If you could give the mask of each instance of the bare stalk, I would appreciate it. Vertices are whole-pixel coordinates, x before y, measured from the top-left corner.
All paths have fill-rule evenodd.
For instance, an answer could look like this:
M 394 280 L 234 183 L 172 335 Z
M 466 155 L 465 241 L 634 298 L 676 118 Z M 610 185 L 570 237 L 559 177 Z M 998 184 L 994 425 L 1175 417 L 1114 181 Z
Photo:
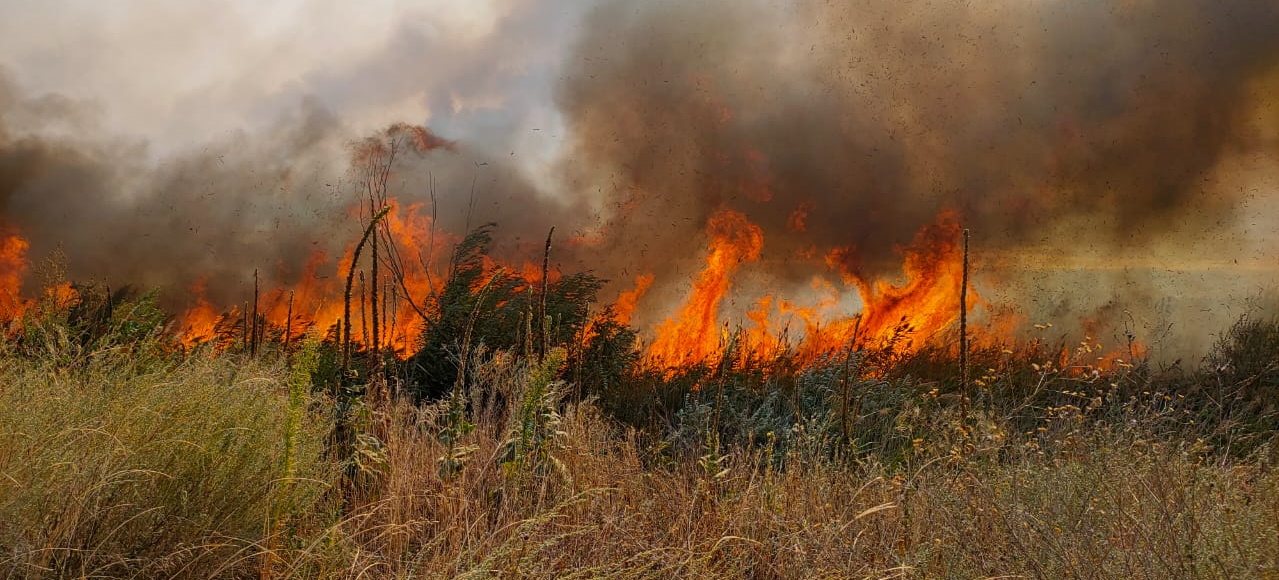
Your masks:
M 369 331 L 366 286 L 366 279 L 363 271 L 359 271 L 359 278 L 360 287 L 359 298 L 360 310 L 361 332 L 361 341 L 366 347 L 370 344 L 369 339 Z M 371 239 L 376 240 L 376 235 Z
M 380 350 L 379 321 L 378 286 L 379 268 L 378 235 L 373 235 L 371 241 L 371 275 L 369 283 L 370 294 L 369 295 L 369 300 L 371 319 L 371 343 L 372 351 L 375 353 Z
M 549 261 L 553 233 L 555 228 L 551 227 L 545 243 L 541 285 L 539 328 L 539 343 L 538 357 L 539 365 L 543 363 L 549 345 L 548 324 L 546 312 L 548 291 Z
M 252 321 L 250 339 L 250 352 L 251 356 L 256 356 L 258 348 L 259 304 L 259 273 L 256 268 L 254 271 L 254 290 L 252 310 Z
M 250 350 L 250 345 L 251 337 L 249 316 L 250 312 L 250 306 L 246 301 L 244 308 L 242 318 L 243 346 L 246 350 Z
M 841 379 L 842 394 L 841 399 L 841 434 L 846 442 L 849 437 L 849 416 L 848 411 L 850 392 L 850 375 L 851 359 L 855 351 L 858 350 L 856 344 L 862 318 L 862 314 L 860 312 L 856 317 L 852 337 L 847 346 Z
M 420 304 L 415 300 L 407 285 L 404 263 L 399 247 L 395 244 L 389 233 L 384 229 L 382 233 L 385 238 L 385 265 L 409 305 L 424 323 L 429 320 L 427 312 L 429 305 L 437 300 L 437 294 L 435 282 L 432 276 L 429 264 L 433 261 L 433 253 L 435 234 L 436 206 L 433 175 L 429 192 L 431 200 L 431 223 L 428 231 L 427 252 L 425 259 L 419 249 L 417 253 L 417 259 L 426 278 L 428 289 L 428 294 Z M 389 331 L 385 333 L 393 340 L 393 334 Z
M 390 213 L 391 206 L 386 205 L 372 217 L 353 253 L 352 262 L 348 271 L 345 288 L 344 297 L 343 331 L 342 346 L 342 369 L 345 377 L 349 370 L 351 338 L 351 297 L 355 274 L 360 255 L 364 246 L 372 235 L 378 222 Z
M 963 248 L 962 279 L 960 291 L 960 338 L 961 394 L 961 416 L 964 426 L 968 424 L 969 372 L 967 329 L 967 291 L 969 284 L 969 243 L 970 233 L 968 229 L 963 229 Z
M 294 298 L 294 291 L 290 290 L 283 341 L 284 345 L 284 351 L 287 358 L 288 355 L 291 336 L 291 326 Z

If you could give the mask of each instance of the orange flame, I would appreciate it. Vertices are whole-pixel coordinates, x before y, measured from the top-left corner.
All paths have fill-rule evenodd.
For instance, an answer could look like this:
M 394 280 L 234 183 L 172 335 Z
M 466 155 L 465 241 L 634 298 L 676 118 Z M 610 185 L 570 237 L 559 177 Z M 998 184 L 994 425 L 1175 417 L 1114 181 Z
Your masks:
M 206 296 L 207 278 L 200 278 L 189 290 L 196 303 L 181 317 L 180 328 L 180 341 L 188 347 L 192 347 L 213 337 L 217 325 L 222 316 L 220 312 L 208 301 Z
M 651 274 L 645 274 L 636 278 L 634 288 L 621 293 L 616 301 L 614 311 L 616 321 L 623 325 L 629 325 L 640 300 L 647 292 L 655 277 Z
M 841 290 L 821 277 L 813 279 L 813 289 L 821 298 L 815 305 L 801 305 L 769 295 L 756 301 L 739 336 L 741 349 L 757 354 L 789 349 L 805 361 L 846 349 L 851 343 L 879 345 L 889 343 L 899 352 L 911 352 L 957 319 L 962 278 L 962 254 L 958 216 L 953 212 L 943 212 L 935 222 L 919 231 L 911 245 L 903 249 L 905 282 L 898 285 L 857 274 L 849 265 L 851 253 L 846 249 L 837 249 L 827 253 L 827 264 L 839 268 L 843 284 L 857 290 L 863 305 L 860 314 L 840 310 Z M 719 317 L 719 306 L 730 290 L 732 278 L 740 264 L 758 259 L 763 243 L 762 231 L 739 213 L 721 209 L 707 224 L 711 240 L 707 261 L 688 298 L 675 317 L 662 322 L 647 352 L 648 359 L 658 365 L 675 366 L 709 360 L 721 353 L 727 339 L 727 326 Z M 980 300 L 970 291 L 969 309 Z
M 957 214 L 947 211 L 939 215 L 936 222 L 923 228 L 905 250 L 903 269 L 907 281 L 898 287 L 882 281 L 870 281 L 845 271 L 846 278 L 857 286 L 864 303 L 862 326 L 863 335 L 870 341 L 888 341 L 903 330 L 916 337 L 929 338 L 958 319 L 958 293 L 963 280 L 962 249 L 959 243 L 961 232 Z M 970 289 L 969 309 L 979 299 Z
M 656 337 L 647 350 L 649 358 L 671 367 L 706 360 L 720 351 L 723 338 L 719 328 L 718 313 L 719 305 L 729 290 L 731 277 L 741 263 L 758 259 L 763 243 L 763 231 L 740 213 L 721 208 L 708 220 L 707 229 L 711 237 L 710 253 L 707 258 L 706 266 L 694 283 L 689 299 L 680 309 L 675 317 L 662 322 L 658 327 Z
M 396 199 L 387 202 L 393 208 L 385 219 L 383 233 L 396 244 L 401 271 L 380 271 L 378 283 L 381 290 L 377 307 L 380 348 L 389 348 L 407 357 L 422 332 L 418 310 L 433 295 L 442 279 L 439 263 L 448 257 L 447 247 L 458 239 L 444 232 L 433 232 L 431 219 L 417 203 L 403 208 Z M 260 319 L 257 325 L 262 336 L 295 339 L 319 326 L 335 325 L 343 318 L 346 275 L 351 266 L 355 241 L 335 264 L 324 252 L 315 252 L 308 261 L 299 282 L 293 287 L 263 288 L 258 306 Z M 245 316 L 241 310 L 218 308 L 205 297 L 207 280 L 201 280 L 190 289 L 194 303 L 179 318 L 180 340 L 189 347 L 216 337 L 220 326 L 238 328 L 242 334 L 244 323 L 232 319 Z M 352 291 L 351 335 L 354 342 L 362 343 L 371 335 L 373 307 L 357 281 Z M 414 305 L 406 304 L 405 292 L 414 300 Z M 360 260 L 366 264 L 370 257 L 366 251 Z M 385 246 L 380 261 L 386 261 Z M 365 290 L 373 281 L 365 280 Z
M 746 318 L 735 330 L 738 349 L 753 356 L 786 351 L 804 363 L 845 350 L 851 345 L 879 346 L 891 342 L 895 352 L 911 353 L 958 319 L 958 295 L 963 273 L 959 215 L 945 210 L 902 248 L 902 278 L 896 283 L 862 273 L 850 247 L 825 250 L 825 265 L 836 273 L 813 276 L 810 299 L 795 302 L 774 294 L 750 297 L 751 305 L 738 313 Z M 707 221 L 708 246 L 704 265 L 693 281 L 685 302 L 668 318 L 654 328 L 654 338 L 643 353 L 650 363 L 671 367 L 712 361 L 722 353 L 731 334 L 724 303 L 734 296 L 734 278 L 743 267 L 760 259 L 764 244 L 763 231 L 742 213 L 720 208 Z M 444 266 L 460 237 L 434 229 L 433 220 L 421 204 L 403 206 L 391 198 L 391 209 L 379 234 L 393 243 L 401 270 L 382 269 L 377 314 L 380 333 L 378 347 L 409 356 L 423 329 L 419 308 L 429 312 L 431 299 L 446 277 Z M 294 340 L 317 328 L 330 328 L 342 318 L 345 279 L 353 258 L 354 241 L 338 260 L 318 251 L 311 256 L 298 282 L 290 287 L 261 288 L 257 330 L 266 341 Z M 190 303 L 175 324 L 180 341 L 187 346 L 213 341 L 224 347 L 242 340 L 250 304 L 218 305 L 207 295 L 208 279 L 199 279 L 189 289 Z M 28 265 L 29 242 L 17 233 L 0 234 L 0 320 L 15 320 L 35 303 L 20 296 Z M 656 279 L 652 273 L 638 276 L 631 288 L 620 293 L 613 306 L 617 322 L 630 325 Z M 373 310 L 359 284 L 352 292 L 352 339 L 363 347 L 370 347 Z M 1107 370 L 1144 355 L 1144 346 L 1136 341 L 1121 353 L 1090 352 L 1088 368 Z M 1002 340 L 1012 336 L 1024 319 L 1013 311 L 992 315 L 992 322 L 976 339 Z M 540 259 L 506 267 L 534 285 L 542 276 Z M 823 250 L 811 246 L 787 258 L 820 264 Z M 812 207 L 802 203 L 791 217 L 790 232 L 803 233 L 803 214 Z M 970 288 L 969 309 L 983 302 Z M 854 290 L 861 301 L 860 311 L 851 303 Z M 550 281 L 560 280 L 563 273 L 552 269 Z M 53 290 L 62 293 L 71 299 L 70 287 Z M 365 267 L 370 257 L 367 253 L 360 260 Z M 415 302 L 406 305 L 405 293 Z
M 26 309 L 28 302 L 22 299 L 21 294 L 22 282 L 28 267 L 27 252 L 29 248 L 29 242 L 16 233 L 0 237 L 0 320 L 11 320 L 20 316 Z

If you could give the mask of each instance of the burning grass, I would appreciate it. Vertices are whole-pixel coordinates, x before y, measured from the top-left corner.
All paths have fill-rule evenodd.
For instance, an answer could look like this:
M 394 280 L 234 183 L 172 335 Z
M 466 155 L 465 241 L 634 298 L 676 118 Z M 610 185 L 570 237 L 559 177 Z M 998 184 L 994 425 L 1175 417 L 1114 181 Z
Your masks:
M 26 248 L 9 237 L 3 257 L 16 275 L 0 281 L 6 325 L 0 353 L 0 564 L 9 577 L 538 578 L 1237 577 L 1279 573 L 1274 435 L 1279 425 L 1279 321 L 1242 319 L 1198 368 L 1154 366 L 1135 336 L 1117 350 L 1087 338 L 1069 345 L 1049 327 L 1013 347 L 1003 329 L 974 330 L 976 348 L 955 348 L 964 259 L 957 216 L 944 213 L 901 250 L 904 279 L 895 285 L 859 272 L 852 249 L 819 257 L 863 303 L 854 317 L 838 307 L 841 289 L 819 277 L 812 286 L 824 299 L 809 307 L 768 295 L 734 328 L 721 311 L 738 271 L 759 259 L 766 239 L 746 215 L 725 209 L 710 218 L 705 263 L 684 301 L 646 347 L 631 322 L 655 278 L 641 273 L 613 305 L 597 306 L 603 279 L 550 269 L 550 239 L 541 264 L 510 267 L 490 255 L 491 225 L 460 238 L 436 237 L 421 209 L 398 210 L 370 173 L 365 237 L 338 264 L 337 276 L 313 277 L 325 260 L 308 263 L 308 284 L 287 290 L 254 287 L 254 301 L 227 311 L 205 299 L 203 281 L 190 289 L 197 303 L 176 319 L 158 308 L 156 295 L 61 282 L 55 273 L 39 299 L 17 299 Z M 779 316 L 801 321 L 803 331 L 791 335 Z
M 1121 305 L 1089 313 L 1083 337 L 1028 331 L 1030 290 L 1014 290 L 1007 318 L 968 325 L 989 306 L 970 284 L 969 227 L 1013 262 L 1028 255 L 1058 271 L 1077 241 L 1104 269 L 1126 269 L 1105 253 L 1178 246 L 1178 260 L 1261 241 L 1243 222 L 1270 167 L 1243 161 L 1273 151 L 1261 111 L 1279 50 L 1267 1 L 1085 3 L 1065 10 L 1044 3 L 966 4 L 826 3 L 775 15 L 743 4 L 655 3 L 656 8 L 593 9 L 553 90 L 563 157 L 534 152 L 504 138 L 458 143 L 403 123 L 347 144 L 346 175 L 316 167 L 350 123 L 307 105 L 299 122 L 161 159 L 92 134 L 67 140 L 40 128 L 81 108 L 58 95 L 30 98 L 0 78 L 0 163 L 6 207 L 0 221 L 0 562 L 5 577 L 516 578 L 1279 577 L 1279 511 L 1274 442 L 1279 423 L 1279 321 L 1242 319 L 1199 364 L 1158 366 L 1137 336 L 1104 348 L 1093 337 Z M 74 252 L 76 278 L 128 276 L 159 285 L 159 295 L 54 280 L 40 293 L 26 271 L 63 242 Z M 439 221 L 434 170 L 471 181 L 471 195 L 445 195 L 458 219 Z M 515 233 L 495 250 L 492 223 L 498 218 Z
M 93 309 L 92 291 L 82 288 L 78 304 L 49 299 L 35 306 L 0 354 L 0 566 L 8 577 L 245 577 L 274 578 L 401 577 L 815 578 L 956 577 L 1261 577 L 1279 572 L 1279 478 L 1273 468 L 1279 323 L 1246 319 L 1233 328 L 1199 368 L 1158 368 L 1139 358 L 1099 359 L 1091 341 L 1066 349 L 1043 340 L 1014 349 L 991 345 L 972 352 L 975 389 L 969 418 L 960 416 L 953 350 L 941 346 L 856 348 L 810 361 L 787 349 L 762 354 L 731 340 L 716 360 L 670 369 L 650 367 L 633 348 L 634 333 L 623 324 L 599 322 L 584 346 L 572 347 L 582 333 L 554 334 L 544 355 L 529 336 L 497 349 L 480 338 L 521 322 L 467 305 L 472 346 L 464 351 L 467 371 L 442 398 L 424 399 L 407 388 L 412 375 L 397 364 L 357 358 L 354 378 L 340 374 L 338 342 L 314 338 L 258 351 L 180 348 L 147 296 L 114 302 L 109 312 Z M 489 281 L 466 300 L 503 300 L 526 291 Z

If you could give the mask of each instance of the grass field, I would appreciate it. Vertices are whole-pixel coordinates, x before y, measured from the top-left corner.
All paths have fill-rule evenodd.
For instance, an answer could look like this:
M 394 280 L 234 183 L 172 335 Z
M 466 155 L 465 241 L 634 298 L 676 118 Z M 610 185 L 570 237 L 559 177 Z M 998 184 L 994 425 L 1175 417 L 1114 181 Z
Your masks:
M 0 574 L 12 578 L 1279 578 L 1279 478 L 1273 466 L 1279 380 L 1279 323 L 1243 318 L 1199 364 L 1162 368 L 1142 360 L 1097 361 L 1095 344 L 984 346 L 972 352 L 974 388 L 964 402 L 952 349 L 941 346 L 906 354 L 885 343 L 800 363 L 783 352 L 765 356 L 728 349 L 720 360 L 680 369 L 652 369 L 626 348 L 633 335 L 622 326 L 601 326 L 591 346 L 574 348 L 552 340 L 490 348 L 473 316 L 459 358 L 467 367 L 441 395 L 422 396 L 412 389 L 413 365 L 382 353 L 356 352 L 353 372 L 341 374 L 338 345 L 315 338 L 263 345 L 256 357 L 235 347 L 183 349 L 164 331 L 164 318 L 145 296 L 115 305 L 104 319 L 49 303 L 14 323 L 0 353 Z

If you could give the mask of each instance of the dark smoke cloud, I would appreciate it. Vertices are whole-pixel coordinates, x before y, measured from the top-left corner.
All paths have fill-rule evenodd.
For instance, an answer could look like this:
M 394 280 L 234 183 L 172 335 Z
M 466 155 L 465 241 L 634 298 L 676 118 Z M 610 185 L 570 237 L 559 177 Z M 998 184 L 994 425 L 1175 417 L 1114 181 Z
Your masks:
M 317 108 L 305 109 L 263 135 L 237 135 L 193 153 L 170 156 L 157 163 L 150 162 L 145 144 L 103 137 L 88 125 L 62 135 L 14 133 L 9 126 L 55 124 L 54 115 L 74 115 L 81 105 L 53 96 L 24 98 L 10 81 L 0 78 L 0 220 L 30 239 L 32 256 L 38 260 L 61 249 L 72 277 L 163 288 L 173 298 L 202 277 L 208 277 L 210 297 L 233 305 L 243 294 L 244 281 L 259 266 L 268 282 L 296 278 L 314 249 L 332 250 L 322 232 L 343 227 L 341 209 L 347 201 L 331 188 L 325 194 L 324 179 L 333 179 L 322 166 L 338 128 L 338 121 Z
M 109 138 L 89 120 L 58 132 L 49 128 L 89 116 L 90 105 L 55 95 L 27 96 L 5 77 L 0 75 L 0 225 L 18 232 L 31 242 L 30 255 L 38 262 L 60 250 L 70 279 L 160 289 L 166 305 L 176 308 L 190 305 L 192 286 L 200 284 L 213 304 L 229 307 L 249 298 L 255 269 L 265 289 L 298 285 L 317 256 L 325 257 L 315 275 L 334 276 L 337 261 L 360 234 L 360 222 L 353 216 L 364 195 L 354 154 L 365 138 L 384 141 L 393 137 L 384 132 L 357 136 L 315 100 L 303 100 L 298 107 L 259 132 L 236 134 L 193 151 L 169 154 L 153 162 L 145 143 Z M 436 194 L 441 231 L 457 234 L 489 222 L 501 223 L 500 255 L 532 257 L 549 226 L 569 223 L 558 204 L 535 191 L 518 167 L 469 146 L 450 143 L 425 130 L 421 144 L 402 131 L 393 136 L 402 139 L 389 194 L 407 205 L 430 202 L 432 181 L 440 185 Z M 30 294 L 42 281 L 31 275 L 27 281 Z M 39 127 L 43 132 L 14 131 L 9 127 Z
M 336 260 L 360 232 L 349 210 L 360 194 L 348 145 L 394 122 L 424 123 L 446 138 L 463 139 L 455 151 L 401 156 L 391 192 L 406 204 L 427 201 L 434 177 L 442 226 L 456 233 L 488 221 L 502 222 L 504 252 L 522 249 L 515 240 L 543 237 L 552 223 L 567 223 L 549 211 L 559 204 L 530 184 L 524 163 L 554 129 L 546 96 L 561 43 L 582 1 L 487 0 L 456 8 L 446 1 L 388 2 L 356 8 L 331 0 L 306 0 L 273 7 L 239 0 L 203 5 L 174 5 L 147 0 L 127 0 L 109 7 L 83 6 L 73 10 L 40 4 L 6 6 L 0 29 L 0 107 L 0 221 L 31 239 L 31 258 L 37 263 L 60 247 L 72 277 L 159 288 L 174 301 L 188 298 L 191 284 L 206 279 L 210 297 L 219 307 L 241 303 L 250 295 L 253 269 L 260 269 L 266 286 L 296 284 L 317 250 Z M 333 263 L 320 270 L 332 276 Z
M 386 124 L 385 111 L 420 113 L 439 136 L 457 141 L 456 151 L 401 156 L 391 192 L 408 203 L 428 201 L 434 183 L 441 229 L 457 234 L 487 221 L 498 222 L 498 252 L 511 259 L 536 259 L 548 228 L 557 227 L 556 261 L 566 269 L 593 268 L 622 287 L 644 272 L 658 275 L 647 304 L 660 311 L 682 296 L 682 284 L 701 266 L 706 219 L 720 207 L 743 212 L 765 232 L 764 258 L 741 275 L 797 286 L 822 269 L 821 252 L 848 246 L 846 267 L 871 277 L 894 276 L 902 262 L 898 249 L 947 207 L 958 211 L 984 255 L 1061 252 L 1087 238 L 1089 255 L 1215 242 L 1213 236 L 1231 228 L 1251 201 L 1216 179 L 1228 160 L 1276 152 L 1279 139 L 1250 135 L 1258 81 L 1279 74 L 1279 5 L 1271 0 L 988 0 L 983 2 L 706 0 L 702 2 L 602 0 L 579 22 L 587 1 L 504 0 L 490 3 L 499 15 L 485 34 L 455 34 L 432 27 L 429 11 L 401 7 L 350 56 L 329 46 L 321 66 L 281 38 L 229 43 L 238 60 L 263 63 L 262 71 L 236 66 L 157 101 L 171 118 L 190 119 L 196 145 L 159 145 L 123 135 L 112 112 L 121 99 L 99 102 L 57 92 L 87 74 L 86 86 L 103 87 L 133 66 L 110 48 L 137 36 L 137 55 L 155 54 L 171 40 L 165 35 L 129 35 L 130 25 L 89 37 L 87 47 L 117 56 L 103 63 L 82 54 L 65 67 L 52 44 L 21 53 L 36 62 L 21 78 L 44 78 L 52 88 L 28 92 L 0 73 L 0 226 L 16 227 L 31 239 L 33 257 L 64 249 L 72 276 L 159 287 L 177 297 L 201 277 L 218 305 L 241 303 L 257 267 L 268 285 L 294 284 L 317 249 L 335 258 L 359 233 L 347 210 L 359 193 L 348 165 L 349 143 Z M 1093 292 L 1037 305 L 1047 314 L 1111 304 L 1115 292 L 1144 301 L 1160 295 L 1155 278 L 1139 271 L 1114 274 Z M 1044 293 L 1044 276 L 1027 282 L 1008 274 L 1008 302 Z M 214 19 L 229 30 L 254 21 L 252 8 Z M 301 10 L 324 34 L 342 30 L 318 10 Z M 169 8 L 186 22 L 209 22 L 208 9 Z M 125 124 L 146 118 L 143 104 L 126 104 Z M 124 102 L 140 101 L 149 85 L 132 83 Z M 563 125 L 538 100 L 552 91 Z M 160 59 L 168 73 L 187 70 L 184 59 Z M 245 119 L 224 132 L 210 130 L 239 115 Z M 131 16 L 154 29 L 140 3 Z M 200 37 L 214 43 L 227 36 L 214 29 Z M 537 172 L 554 157 L 550 180 Z M 597 241 L 569 245 L 570 235 Z M 1276 174 L 1273 163 L 1253 173 Z
M 1203 181 L 1224 156 L 1241 148 L 1249 83 L 1279 63 L 1279 5 L 1270 0 L 1048 1 L 933 2 L 874 0 L 866 2 L 795 2 L 782 7 L 758 2 L 607 2 L 592 14 L 558 98 L 573 133 L 565 174 L 588 196 L 604 190 L 613 203 L 633 205 L 614 222 L 613 251 L 633 253 L 634 240 L 647 240 L 660 270 L 685 251 L 710 212 L 723 205 L 744 212 L 765 229 L 765 259 L 781 260 L 807 246 L 853 246 L 848 268 L 880 276 L 901 264 L 897 249 L 944 208 L 957 209 L 982 244 L 1007 249 L 1055 242 L 1060 224 L 1069 224 L 1113 247 L 1142 246 L 1149 238 L 1229 221 L 1242 199 L 1208 190 Z M 794 210 L 807 208 L 806 233 L 787 228 Z

